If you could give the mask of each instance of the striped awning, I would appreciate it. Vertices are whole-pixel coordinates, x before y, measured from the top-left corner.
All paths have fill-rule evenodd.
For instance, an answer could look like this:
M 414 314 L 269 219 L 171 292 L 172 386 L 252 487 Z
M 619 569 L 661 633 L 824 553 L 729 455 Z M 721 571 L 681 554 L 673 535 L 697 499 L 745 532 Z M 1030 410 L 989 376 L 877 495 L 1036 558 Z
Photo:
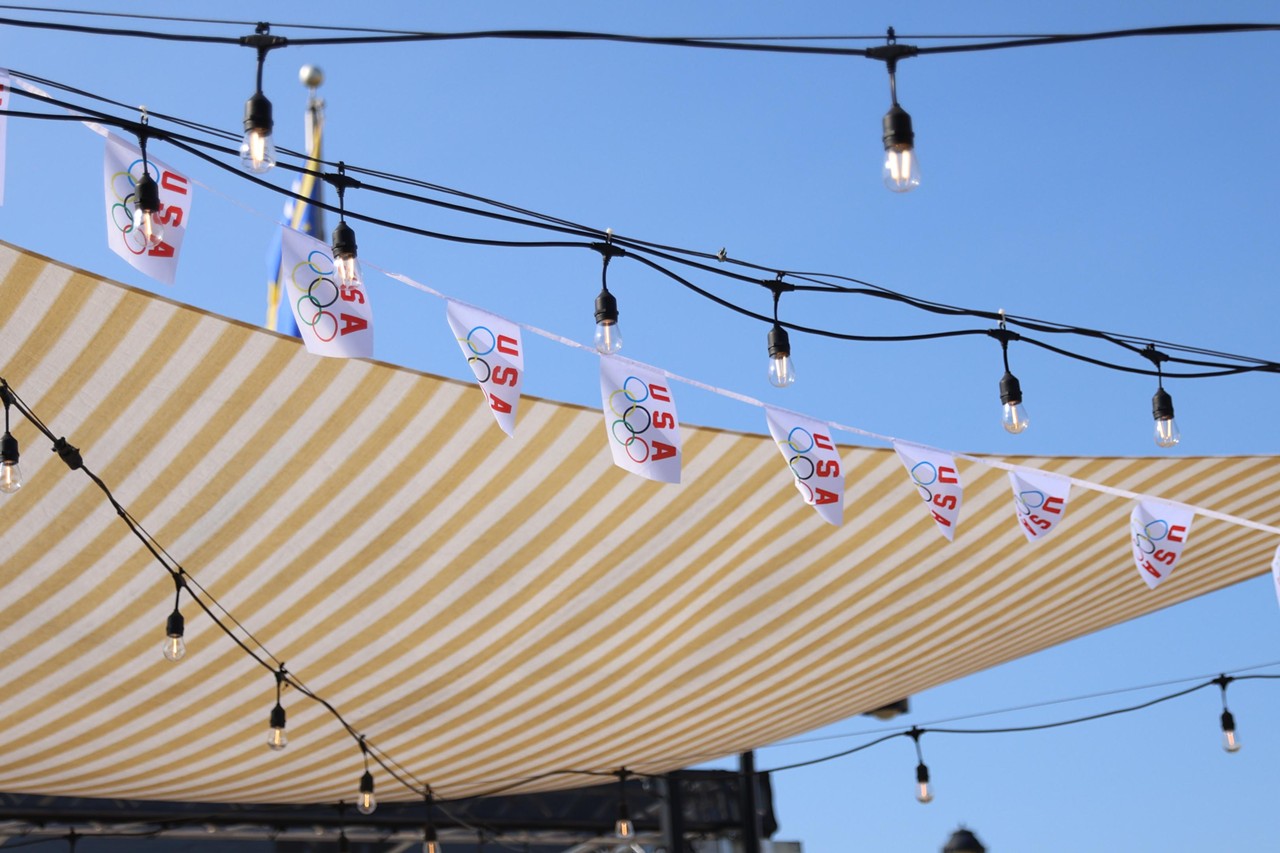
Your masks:
M 842 527 L 830 527 L 800 501 L 769 437 L 685 426 L 683 484 L 659 486 L 612 466 L 598 410 L 526 398 L 517 439 L 500 432 L 474 386 L 376 362 L 312 358 L 297 341 L 104 280 L 9 247 L 0 247 L 0 372 L 58 435 L 66 435 L 119 499 L 239 622 L 244 643 L 263 645 L 408 773 L 448 797 L 530 780 L 522 791 L 584 784 L 583 776 L 543 775 L 564 769 L 661 771 L 764 745 L 1264 572 L 1277 541 L 1267 533 L 1200 516 L 1177 574 L 1153 592 L 1137 576 L 1126 547 L 1129 499 L 1076 489 L 1064 524 L 1035 548 L 1017 533 L 1005 472 L 961 460 L 966 505 L 954 544 L 937 535 L 893 450 L 844 446 L 848 502 Z M 159 653 L 175 586 L 84 475 L 66 469 L 29 423 L 15 422 L 27 484 L 0 507 L 0 791 L 196 801 L 311 802 L 350 800 L 363 764 L 349 734 L 319 705 L 287 689 L 290 748 L 274 754 L 263 746 L 276 683 L 187 600 L 186 659 L 171 665 Z M 1280 515 L 1280 460 L 1274 457 L 1173 459 L 1025 458 L 1005 460 L 1265 522 Z M 381 799 L 414 799 L 375 767 Z

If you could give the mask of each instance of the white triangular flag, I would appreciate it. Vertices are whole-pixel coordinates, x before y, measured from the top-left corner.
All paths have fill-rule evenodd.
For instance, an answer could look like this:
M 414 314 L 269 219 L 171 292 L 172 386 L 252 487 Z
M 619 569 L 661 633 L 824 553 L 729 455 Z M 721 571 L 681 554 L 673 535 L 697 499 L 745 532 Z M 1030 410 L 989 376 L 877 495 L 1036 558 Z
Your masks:
M 893 441 L 894 448 L 910 475 L 912 481 L 943 536 L 949 541 L 953 540 L 956 525 L 958 521 L 963 497 L 963 491 L 953 457 L 947 453 L 907 442 Z
M 105 146 L 104 175 L 106 223 L 108 244 L 113 251 L 140 272 L 165 284 L 173 284 L 184 235 L 189 221 L 192 198 L 190 182 L 187 178 L 156 158 L 147 157 L 148 171 L 158 187 L 160 204 L 156 218 L 163 227 L 163 240 L 156 245 L 150 247 L 147 240 L 133 225 L 136 202 L 136 184 L 142 174 L 143 162 L 140 148 L 114 135 L 108 135 Z
M 517 410 L 520 398 L 524 369 L 521 331 L 518 325 L 497 315 L 448 299 L 446 303 L 447 320 L 464 356 L 473 372 L 498 425 L 509 436 L 514 436 Z
M 675 404 L 665 375 L 652 367 L 613 356 L 601 355 L 600 360 L 600 379 L 605 428 L 614 463 L 625 470 L 654 481 L 676 483 L 680 482 L 681 446 Z
M 794 478 L 794 484 L 805 502 L 813 507 L 824 520 L 833 525 L 842 524 L 844 482 L 838 450 L 831 438 L 830 425 L 798 414 L 765 406 L 768 428 Z
M 1070 489 L 1070 479 L 1040 471 L 1021 470 L 1008 472 L 1013 493 L 1015 509 L 1020 528 L 1028 540 L 1034 543 L 1040 541 L 1050 533 L 1064 517 Z
M 1134 562 L 1139 574 L 1152 590 L 1170 576 L 1179 561 L 1186 544 L 1194 514 L 1191 509 L 1145 498 L 1138 501 L 1131 513 L 1129 534 Z
M 311 354 L 332 357 L 371 357 L 373 353 L 373 317 L 370 301 L 362 283 L 339 284 L 330 246 L 296 230 L 282 226 L 280 281 L 284 282 L 284 297 L 288 299 L 305 346 Z

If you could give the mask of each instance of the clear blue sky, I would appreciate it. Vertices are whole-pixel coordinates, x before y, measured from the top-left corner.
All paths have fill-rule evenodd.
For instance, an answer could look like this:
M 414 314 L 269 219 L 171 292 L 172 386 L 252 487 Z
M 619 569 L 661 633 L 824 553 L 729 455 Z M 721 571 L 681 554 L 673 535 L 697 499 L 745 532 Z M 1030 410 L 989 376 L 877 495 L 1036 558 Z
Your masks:
M 304 95 L 296 70 L 309 61 L 326 70 L 327 156 L 445 184 L 641 238 L 729 254 L 777 267 L 843 273 L 922 297 L 1275 359 L 1276 288 L 1280 34 L 1119 41 L 905 60 L 899 70 L 899 99 L 914 118 L 925 182 L 915 194 L 894 196 L 880 185 L 880 119 L 889 104 L 884 66 L 864 59 L 760 55 L 595 43 L 475 42 L 279 51 L 269 57 L 264 88 L 275 104 L 279 143 L 301 148 Z M 935 851 L 962 820 L 994 851 L 1275 850 L 1269 791 L 1280 750 L 1280 686 L 1247 682 L 1230 692 L 1245 750 L 1230 757 L 1219 748 L 1218 697 L 1209 691 L 1136 715 L 1036 735 L 925 738 L 937 799 L 927 807 L 912 799 L 914 757 L 905 738 L 850 758 L 775 777 L 781 838 L 803 840 L 806 851 Z M 916 344 L 848 344 L 792 334 L 799 382 L 784 392 L 766 385 L 765 325 L 728 314 L 635 263 L 610 269 L 630 357 L 823 418 L 962 451 L 1075 455 L 1151 455 L 1150 380 L 1071 363 L 1025 346 L 1010 352 L 1034 424 L 1021 437 L 999 428 L 999 347 L 985 337 Z M 1280 20 L 1276 4 L 956 3 L 599 3 L 361 4 L 271 3 L 272 19 L 422 29 L 570 28 L 673 35 L 910 33 L 1043 33 L 1199 22 Z M 101 139 L 75 125 L 11 121 L 1 236 L 18 245 L 234 318 L 261 323 L 268 223 L 239 205 L 277 217 L 280 199 L 157 144 L 153 152 L 240 203 L 198 191 L 178 282 L 168 289 L 142 278 L 105 249 L 101 216 Z M 919 695 L 907 724 L 1280 660 L 1280 613 L 1265 577 Z M 185 46 L 0 28 L 5 65 L 152 108 L 235 130 L 253 83 L 253 54 L 244 48 Z M 360 226 L 361 257 L 513 318 L 589 342 L 600 261 L 585 251 L 496 249 L 451 245 Z M 1260 376 L 1169 383 L 1185 440 L 1173 454 L 1274 454 L 1277 378 Z M 385 279 L 373 279 L 378 359 L 451 376 L 466 376 L 438 302 Z M 947 320 L 865 300 L 788 294 L 785 318 L 875 335 L 955 328 Z M 526 393 L 587 404 L 597 400 L 593 359 L 544 341 L 529 343 Z M 475 236 L 538 239 L 523 231 L 351 193 L 349 207 L 433 229 Z M 763 431 L 761 412 L 684 386 L 677 391 L 684 422 Z M 832 740 L 762 749 L 757 762 L 765 768 L 852 746 L 878 723 L 856 718 L 814 735 Z M 78 7 L 261 19 L 264 3 L 224 2 L 215 6 L 82 1 Z M 990 718 L 1011 725 L 1070 716 L 1149 698 L 1159 691 Z M 766 312 L 768 295 L 703 279 L 720 293 Z M 1127 574 L 1122 519 L 1116 518 L 1115 571 Z

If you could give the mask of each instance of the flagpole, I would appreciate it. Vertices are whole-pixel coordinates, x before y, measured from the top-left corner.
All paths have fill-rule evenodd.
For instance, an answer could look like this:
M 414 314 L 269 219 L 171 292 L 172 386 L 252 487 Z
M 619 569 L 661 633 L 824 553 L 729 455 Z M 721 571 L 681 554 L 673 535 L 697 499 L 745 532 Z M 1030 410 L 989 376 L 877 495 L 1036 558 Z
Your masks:
M 324 81 L 323 70 L 318 66 L 308 64 L 301 67 L 299 73 L 300 82 L 308 89 L 309 95 L 305 121 L 305 150 L 308 154 L 307 168 L 317 171 L 322 171 L 321 164 L 315 161 L 323 157 L 320 147 L 324 116 L 325 101 L 318 96 L 317 91 Z M 324 240 L 323 208 L 316 207 L 311 211 L 313 227 L 311 236 Z M 323 185 L 316 185 L 312 199 L 318 202 L 323 200 Z

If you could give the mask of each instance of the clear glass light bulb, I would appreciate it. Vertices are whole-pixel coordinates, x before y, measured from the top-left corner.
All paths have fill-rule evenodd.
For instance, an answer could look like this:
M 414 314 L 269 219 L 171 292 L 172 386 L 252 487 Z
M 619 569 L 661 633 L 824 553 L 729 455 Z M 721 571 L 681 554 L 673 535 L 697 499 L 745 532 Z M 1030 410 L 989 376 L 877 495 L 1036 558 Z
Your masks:
M 434 839 L 429 839 L 423 841 L 422 849 L 423 853 L 441 853 L 442 848 L 439 842 Z
M 1154 438 L 1157 445 L 1163 448 L 1175 447 L 1180 441 L 1180 432 L 1175 420 L 1171 418 L 1159 418 L 1155 420 L 1154 433 Z
M 1005 430 L 1012 434 L 1018 434 L 1024 431 L 1029 425 L 1029 418 L 1025 408 L 1021 402 L 1013 403 L 1003 403 L 1002 423 Z
M 1223 732 L 1223 747 L 1226 752 L 1231 753 L 1239 752 L 1241 745 L 1233 728 Z
M 622 349 L 622 339 L 620 327 L 616 321 L 599 321 L 596 326 L 594 344 L 597 351 L 603 354 L 616 354 Z
M 283 750 L 287 745 L 288 741 L 286 732 L 283 727 L 271 727 L 269 731 L 267 743 L 270 748 L 274 751 Z
M 784 388 L 794 383 L 797 377 L 791 357 L 787 353 L 771 356 L 769 361 L 768 376 L 770 383 L 776 387 Z
M 933 800 L 933 796 L 929 782 L 925 781 L 917 784 L 916 798 L 920 803 L 925 804 L 929 803 Z
M 625 818 L 621 818 L 616 822 L 615 829 L 615 835 L 617 838 L 624 839 L 632 838 L 634 835 L 634 826 L 631 820 Z
M 361 791 L 357 805 L 358 810 L 361 814 L 368 815 L 373 813 L 376 809 L 377 805 L 377 801 L 373 791 Z
M 359 266 L 355 255 L 346 255 L 334 258 L 336 271 L 342 284 L 347 285 L 358 285 L 361 281 Z
M 180 660 L 185 656 L 186 650 L 184 640 L 182 636 L 168 636 L 165 640 L 162 648 L 164 656 L 168 661 L 175 662 Z
M 884 185 L 892 191 L 901 193 L 910 191 L 920 185 L 919 163 L 912 145 L 896 145 L 886 150 L 883 172 Z
M 272 135 L 268 132 L 258 128 L 247 130 L 244 135 L 240 149 L 240 155 L 243 167 L 249 171 L 258 174 L 266 173 L 276 165 L 276 153 Z
M 11 494 L 16 492 L 23 486 L 23 479 L 21 470 L 17 461 L 5 460 L 0 467 L 0 493 Z
M 164 226 L 157 217 L 156 213 L 139 207 L 135 209 L 133 220 L 133 228 L 144 237 L 148 246 L 153 247 L 162 243 L 164 235 Z

